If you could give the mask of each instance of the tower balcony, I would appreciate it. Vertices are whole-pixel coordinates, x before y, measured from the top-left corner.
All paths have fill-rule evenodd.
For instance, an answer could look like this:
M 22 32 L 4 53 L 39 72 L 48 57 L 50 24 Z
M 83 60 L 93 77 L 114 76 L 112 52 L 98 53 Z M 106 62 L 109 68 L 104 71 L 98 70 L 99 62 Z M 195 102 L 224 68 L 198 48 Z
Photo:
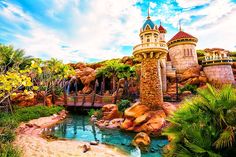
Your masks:
M 228 57 L 223 57 L 213 56 L 211 57 L 204 57 L 206 58 L 202 61 L 202 65 L 204 66 L 219 65 L 227 65 L 231 64 L 229 65 L 233 64 L 233 59 L 227 56 Z
M 134 46 L 133 49 L 133 55 L 138 58 L 146 58 L 148 57 L 153 58 L 153 57 L 157 58 L 161 58 L 162 56 L 167 54 L 168 52 L 168 48 L 166 43 L 164 42 L 146 42 L 148 43 L 144 43 Z

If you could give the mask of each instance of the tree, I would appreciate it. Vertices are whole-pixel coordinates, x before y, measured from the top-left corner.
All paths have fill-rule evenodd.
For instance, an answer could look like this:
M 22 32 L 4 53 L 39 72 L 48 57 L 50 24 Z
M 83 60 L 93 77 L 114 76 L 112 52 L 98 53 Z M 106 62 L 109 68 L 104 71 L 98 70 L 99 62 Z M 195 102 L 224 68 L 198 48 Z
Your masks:
M 27 66 L 31 64 L 31 62 L 32 58 L 29 56 L 25 56 L 25 54 L 24 50 L 18 49 L 15 50 L 13 47 L 14 46 L 10 46 L 0 45 L 0 68 L 5 74 L 10 68 L 14 69 L 18 68 L 23 69 Z
M 106 77 L 111 79 L 112 81 L 112 91 L 113 93 L 116 89 L 116 85 L 117 79 L 126 78 L 130 77 L 131 75 L 135 74 L 135 72 L 134 68 L 133 68 L 128 65 L 126 65 L 122 63 L 121 64 L 119 60 L 110 60 L 105 62 L 105 65 L 97 70 L 97 77 L 101 76 L 103 77 L 103 81 L 105 81 L 105 79 Z M 104 82 L 102 83 L 105 84 Z
M 203 157 L 207 156 L 211 157 L 230 156 L 231 154 L 235 154 L 236 150 L 235 138 L 236 130 L 236 89 L 229 85 L 224 86 L 222 89 L 216 89 L 208 84 L 208 89 L 203 89 L 198 91 L 198 95 L 191 99 L 190 100 L 186 100 L 179 110 L 175 112 L 173 116 L 169 118 L 170 126 L 164 130 L 164 135 L 168 135 L 171 139 L 169 145 L 171 149 L 167 152 L 166 156 L 196 156 Z
M 8 101 L 7 102 L 12 112 L 11 100 L 10 102 L 10 96 L 15 94 L 16 91 L 22 86 L 26 87 L 30 87 L 33 86 L 31 79 L 28 75 L 29 74 L 28 72 L 30 71 L 20 71 L 22 72 L 13 71 L 9 72 L 8 70 L 8 72 L 0 74 L 0 103 L 1 105 L 4 101 Z
M 39 85 L 39 90 L 44 91 L 44 105 L 46 102 L 46 97 L 50 94 L 52 94 L 52 102 L 54 105 L 55 101 L 55 89 L 56 87 L 60 90 L 62 91 L 64 87 L 65 84 L 60 85 L 61 81 L 62 81 L 75 74 L 75 71 L 68 65 L 63 64 L 63 62 L 54 58 L 51 59 L 46 61 L 39 60 L 35 61 L 32 62 L 32 66 L 31 70 L 33 71 L 37 71 L 32 74 L 34 82 L 38 87 Z

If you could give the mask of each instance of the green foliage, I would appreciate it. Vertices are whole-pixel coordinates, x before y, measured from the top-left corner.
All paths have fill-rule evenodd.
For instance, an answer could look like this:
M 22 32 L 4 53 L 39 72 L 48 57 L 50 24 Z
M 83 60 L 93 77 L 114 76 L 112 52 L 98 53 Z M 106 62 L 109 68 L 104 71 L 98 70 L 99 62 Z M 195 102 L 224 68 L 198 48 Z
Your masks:
M 198 58 L 200 56 L 204 56 L 206 52 L 203 50 L 196 50 Z
M 46 116 L 49 116 L 55 113 L 57 113 L 63 109 L 63 107 L 59 106 L 52 107 L 42 106 L 33 106 L 31 107 L 17 108 L 14 114 L 4 113 L 0 113 L 0 156 L 3 157 L 17 157 L 20 155 L 19 151 L 12 146 L 11 143 L 14 140 L 15 136 L 15 129 L 21 122 L 25 122 L 30 120 Z
M 171 150 L 168 150 L 165 155 L 169 157 L 178 156 L 196 156 L 203 157 L 207 156 L 212 157 L 228 156 L 234 152 L 235 152 L 235 146 L 236 122 L 235 118 L 236 110 L 235 111 L 236 103 L 236 89 L 229 85 L 225 86 L 221 89 L 216 89 L 208 84 L 208 89 L 203 89 L 198 91 L 198 95 L 186 101 L 182 104 L 180 109 L 175 112 L 173 116 L 168 119 L 171 124 L 165 129 L 163 134 L 168 136 L 172 139 L 170 143 Z
M 196 85 L 192 85 L 188 84 L 183 87 L 179 89 L 181 95 L 184 91 L 189 91 L 193 94 L 196 94 L 197 92 L 197 86 Z
M 103 115 L 102 112 L 102 110 L 100 109 L 94 110 L 96 109 L 90 109 L 88 113 L 89 116 L 91 117 L 93 114 L 96 118 L 97 116 L 97 119 L 101 119 Z
M 0 142 L 0 157 L 20 157 L 21 154 L 19 150 L 13 147 L 10 143 L 2 144 Z
M 25 69 L 25 67 L 31 64 L 32 58 L 29 56 L 25 56 L 25 54 L 24 50 L 17 49 L 15 50 L 13 46 L 9 46 L 1 45 L 0 43 L 0 71 L 2 71 L 6 72 L 11 69 Z
M 118 102 L 117 107 L 118 105 L 118 110 L 121 112 L 123 112 L 128 108 L 131 106 L 131 102 L 128 100 L 120 100 L 122 101 Z

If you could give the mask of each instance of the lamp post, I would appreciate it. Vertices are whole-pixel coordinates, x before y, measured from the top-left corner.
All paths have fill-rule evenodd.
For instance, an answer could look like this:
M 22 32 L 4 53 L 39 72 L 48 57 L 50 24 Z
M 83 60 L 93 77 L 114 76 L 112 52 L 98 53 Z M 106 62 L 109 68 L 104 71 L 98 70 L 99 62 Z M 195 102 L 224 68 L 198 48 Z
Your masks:
M 172 68 L 175 72 L 175 76 L 176 90 L 176 102 L 179 101 L 179 97 L 178 88 L 178 77 L 176 68 Z

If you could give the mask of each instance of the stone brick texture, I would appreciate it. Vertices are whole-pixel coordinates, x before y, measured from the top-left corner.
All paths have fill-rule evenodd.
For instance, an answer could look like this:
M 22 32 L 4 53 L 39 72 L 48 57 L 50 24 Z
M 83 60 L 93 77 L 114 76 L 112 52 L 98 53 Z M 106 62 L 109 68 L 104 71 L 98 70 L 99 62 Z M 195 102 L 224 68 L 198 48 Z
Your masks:
M 159 60 L 155 58 L 147 58 L 142 61 L 141 70 L 140 92 L 141 103 L 146 105 L 151 108 L 154 108 L 160 106 L 157 104 L 161 104 L 163 102 L 162 83 L 160 67 L 160 60 Z
M 179 45 L 172 47 L 169 49 L 169 53 L 173 67 L 175 67 L 179 73 L 180 73 L 189 68 L 193 66 L 199 65 L 198 64 L 197 55 L 196 53 L 195 46 L 190 44 L 185 44 L 183 45 Z M 191 49 L 192 51 L 192 55 L 190 56 L 186 56 L 186 54 L 184 54 L 184 49 L 187 50 L 187 49 Z
M 208 66 L 203 68 L 203 70 L 205 73 L 207 77 L 209 82 L 214 83 L 230 84 L 235 83 L 235 81 L 231 65 L 215 65 L 211 66 Z

